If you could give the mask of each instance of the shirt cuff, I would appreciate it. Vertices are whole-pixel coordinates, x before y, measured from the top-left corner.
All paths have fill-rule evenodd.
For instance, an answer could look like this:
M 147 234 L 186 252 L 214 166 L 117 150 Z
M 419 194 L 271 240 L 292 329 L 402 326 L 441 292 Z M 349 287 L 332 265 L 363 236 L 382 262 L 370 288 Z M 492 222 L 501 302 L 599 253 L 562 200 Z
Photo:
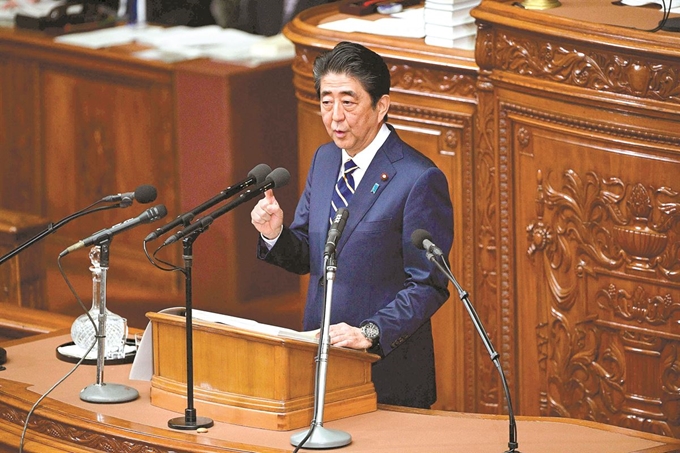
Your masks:
M 273 239 L 269 239 L 265 237 L 261 234 L 261 237 L 268 249 L 271 250 L 276 243 L 280 236 L 283 230 L 283 225 L 280 230 L 278 235 L 274 238 Z

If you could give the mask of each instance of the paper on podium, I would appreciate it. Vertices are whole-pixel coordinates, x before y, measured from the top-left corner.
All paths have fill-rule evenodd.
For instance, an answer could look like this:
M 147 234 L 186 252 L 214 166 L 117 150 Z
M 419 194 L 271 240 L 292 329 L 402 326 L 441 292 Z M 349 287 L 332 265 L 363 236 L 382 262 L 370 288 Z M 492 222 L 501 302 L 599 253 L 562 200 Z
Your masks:
M 291 329 L 260 323 L 253 320 L 199 310 L 192 309 L 192 319 L 207 322 L 214 322 L 232 327 L 283 338 L 295 339 L 318 344 L 317 334 L 318 330 L 305 332 L 301 332 Z M 153 363 L 152 324 L 149 323 L 144 332 L 129 374 L 129 380 L 137 380 L 150 381 L 153 376 Z M 160 311 L 160 313 L 173 314 L 180 316 L 184 316 L 185 307 L 172 307 Z
M 233 327 L 251 331 L 284 338 L 288 338 L 317 343 L 316 335 L 318 331 L 301 332 L 281 327 L 260 323 L 253 320 L 215 313 L 194 309 L 192 312 L 193 319 L 211 322 L 215 322 Z
M 153 361 L 152 324 L 148 323 L 138 347 L 130 370 L 129 379 L 133 380 L 150 381 L 153 376 Z M 180 314 L 183 309 L 177 307 L 161 310 L 161 313 Z

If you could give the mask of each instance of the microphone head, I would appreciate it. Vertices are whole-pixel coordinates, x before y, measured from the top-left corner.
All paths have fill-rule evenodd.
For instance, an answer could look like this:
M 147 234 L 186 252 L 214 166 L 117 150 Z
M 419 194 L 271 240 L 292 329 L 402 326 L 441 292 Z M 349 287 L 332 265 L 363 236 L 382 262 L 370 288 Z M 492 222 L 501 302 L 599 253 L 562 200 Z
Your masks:
M 134 199 L 139 203 L 145 204 L 154 201 L 157 197 L 157 190 L 154 186 L 150 185 L 141 185 L 135 189 L 134 194 Z
M 161 219 L 167 215 L 167 209 L 165 205 L 160 204 L 146 210 L 146 213 L 148 213 L 148 218 L 147 223 L 155 221 Z
M 422 250 L 425 250 L 424 241 L 428 240 L 432 243 L 432 238 L 431 234 L 427 231 L 423 229 L 416 229 L 411 236 L 411 241 L 414 246 Z
M 262 163 L 253 168 L 248 174 L 249 177 L 255 178 L 257 184 L 264 182 L 266 178 L 272 171 L 269 165 Z
M 268 174 L 267 178 L 273 182 L 273 188 L 279 188 L 285 186 L 289 182 L 290 178 L 290 173 L 286 169 L 282 167 L 278 167 Z
M 349 212 L 347 208 L 341 207 L 336 211 L 336 213 L 333 220 L 333 224 L 337 225 L 339 230 L 342 230 L 349 216 Z

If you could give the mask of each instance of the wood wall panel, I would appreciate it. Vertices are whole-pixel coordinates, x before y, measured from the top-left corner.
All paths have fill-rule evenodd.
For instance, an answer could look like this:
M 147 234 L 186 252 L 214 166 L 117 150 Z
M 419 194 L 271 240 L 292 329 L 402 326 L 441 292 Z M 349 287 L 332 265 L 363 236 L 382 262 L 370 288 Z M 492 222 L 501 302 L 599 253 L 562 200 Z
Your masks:
M 88 70 L 84 76 L 77 68 L 58 64 L 42 63 L 40 77 L 41 120 L 40 124 L 46 173 L 44 177 L 45 218 L 60 219 L 89 205 L 104 195 L 133 190 L 144 183 L 156 186 L 159 199 L 147 205 L 135 204 L 122 212 L 118 209 L 93 214 L 64 228 L 56 238 L 47 242 L 47 257 L 55 257 L 68 245 L 105 227 L 139 215 L 143 210 L 160 203 L 165 204 L 169 212 L 178 212 L 176 177 L 179 173 L 174 142 L 173 89 L 168 76 L 163 83 L 152 79 L 140 79 L 122 71 L 113 73 Z M 181 294 L 182 287 L 178 276 L 156 272 L 144 256 L 140 246 L 150 227 L 135 229 L 115 237 L 111 244 L 111 265 L 109 275 L 110 308 L 115 312 L 121 310 L 119 300 L 131 297 L 123 288 L 132 286 L 143 292 L 153 290 L 166 293 L 165 300 L 171 300 Z M 67 276 L 77 278 L 80 296 L 89 299 L 90 284 L 83 271 L 90 266 L 87 254 L 74 254 L 63 260 Z M 74 297 L 63 294 L 49 302 L 51 310 L 72 313 L 78 309 Z
M 74 315 L 83 312 L 56 265 L 60 251 L 97 231 L 137 216 L 147 208 L 163 203 L 169 215 L 155 224 L 127 231 L 113 238 L 107 292 L 108 308 L 128 318 L 130 326 L 146 326 L 145 312 L 185 304 L 184 277 L 178 272 L 163 272 L 149 263 L 142 246 L 144 237 L 158 226 L 212 198 L 227 187 L 246 178 L 249 171 L 259 163 L 291 168 L 291 184 L 279 194 L 285 207 L 297 198 L 297 172 L 296 145 L 296 123 L 290 62 L 282 61 L 253 68 L 201 60 L 170 64 L 142 60 L 129 56 L 138 46 L 93 50 L 54 43 L 50 36 L 23 30 L 0 30 L 0 126 L 0 157 L 5 163 L 0 180 L 0 207 L 21 213 L 29 213 L 56 222 L 110 194 L 131 191 L 145 183 L 157 187 L 158 199 L 147 206 L 136 203 L 129 209 L 98 212 L 72 221 L 41 241 L 45 257 L 33 265 L 46 270 L 44 308 Z M 255 259 L 256 233 L 249 223 L 248 204 L 216 221 L 197 246 L 195 291 L 197 307 L 297 328 L 301 318 L 297 281 Z M 86 306 L 90 306 L 91 282 L 87 252 L 75 251 L 62 259 L 64 273 Z M 163 251 L 162 258 L 183 267 L 181 241 Z M 163 243 L 159 241 L 148 244 L 149 254 Z
M 485 2 L 472 13 L 480 22 L 476 53 L 480 65 L 478 169 L 488 183 L 478 184 L 475 200 L 479 232 L 485 225 L 499 248 L 489 249 L 499 288 L 494 293 L 482 278 L 475 281 L 476 291 L 486 291 L 502 309 L 491 316 L 503 333 L 501 342 L 513 373 L 514 401 L 519 413 L 571 417 L 603 422 L 675 437 L 680 435 L 678 364 L 679 233 L 680 114 L 677 54 L 679 39 L 667 34 L 652 35 L 603 25 L 599 33 L 591 22 L 617 15 L 585 17 L 577 8 L 555 10 L 555 16 L 520 10 L 501 2 Z M 641 30 L 650 13 L 639 11 L 637 19 Z M 499 206 L 493 216 L 483 217 L 491 205 Z
M 0 54 L 0 124 L 0 159 L 7 168 L 12 168 L 12 172 L 0 179 L 0 197 L 3 201 L 3 207 L 10 210 L 26 212 L 26 206 L 34 206 L 40 216 L 44 201 L 34 186 L 16 183 L 20 180 L 32 180 L 41 185 L 42 165 L 41 156 L 30 151 L 40 146 L 41 137 L 36 122 L 39 94 L 38 67 L 34 62 L 25 59 L 5 56 Z
M 200 70 L 186 63 L 177 73 L 178 121 L 183 125 L 178 134 L 178 146 L 185 151 L 181 156 L 182 175 L 179 179 L 182 207 L 188 211 L 232 184 L 244 179 L 251 169 L 261 163 L 288 169 L 292 176 L 288 185 L 275 190 L 278 201 L 288 214 L 294 212 L 298 194 L 298 166 L 295 152 L 297 120 L 290 62 L 254 68 L 232 68 L 227 79 L 217 62 L 206 63 Z M 218 218 L 194 244 L 194 291 L 196 307 L 255 319 L 259 321 L 294 328 L 301 329 L 302 309 L 298 279 L 285 271 L 258 260 L 256 256 L 257 233 L 250 222 L 250 212 L 259 196 Z M 207 109 L 208 104 L 216 107 Z M 179 250 L 181 243 L 174 246 Z

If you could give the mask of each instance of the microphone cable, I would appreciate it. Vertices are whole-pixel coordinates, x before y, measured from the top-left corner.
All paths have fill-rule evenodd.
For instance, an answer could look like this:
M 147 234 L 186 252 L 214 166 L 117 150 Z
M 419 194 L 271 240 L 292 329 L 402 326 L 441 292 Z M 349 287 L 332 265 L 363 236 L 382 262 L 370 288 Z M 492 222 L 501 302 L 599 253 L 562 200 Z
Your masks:
M 184 274 L 186 273 L 185 269 L 162 259 L 157 256 L 160 250 L 166 246 L 162 243 L 150 256 L 147 246 L 148 241 L 143 241 L 143 249 L 146 256 L 149 262 L 157 268 L 163 271 L 170 272 L 178 271 Z M 168 267 L 163 267 L 157 263 L 162 263 Z
M 669 18 L 671 12 L 672 6 L 672 0 L 668 0 L 668 7 L 665 0 L 661 0 L 662 13 L 662 18 L 656 27 L 646 31 L 652 32 L 656 32 L 663 29 L 667 22 Z
M 40 403 L 55 389 L 76 371 L 95 346 L 100 338 L 99 331 L 97 324 L 89 313 L 89 311 L 80 298 L 64 271 L 61 262 L 62 257 L 58 257 L 57 262 L 60 272 L 66 283 L 79 304 L 86 314 L 89 320 L 93 324 L 95 334 L 93 342 L 77 363 L 61 378 L 39 397 L 27 413 L 24 423 L 20 440 L 18 453 L 23 453 L 23 447 L 25 440 L 25 436 L 27 431 L 30 418 Z M 103 207 L 99 209 L 105 209 Z

